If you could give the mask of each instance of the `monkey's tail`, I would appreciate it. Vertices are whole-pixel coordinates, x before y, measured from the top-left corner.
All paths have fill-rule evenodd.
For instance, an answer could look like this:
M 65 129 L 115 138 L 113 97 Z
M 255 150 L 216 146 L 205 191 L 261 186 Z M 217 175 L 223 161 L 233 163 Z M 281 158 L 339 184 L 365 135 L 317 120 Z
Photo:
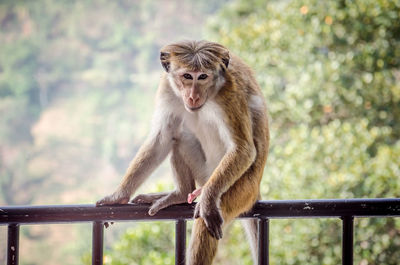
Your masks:
M 218 244 L 218 240 L 211 236 L 211 235 L 208 231 L 206 226 L 202 218 L 197 218 L 194 222 L 192 236 L 196 239 L 192 239 L 189 248 L 188 259 L 186 265 L 211 265 L 212 261 L 216 254 Z
M 248 240 L 250 244 L 250 247 L 253 260 L 253 264 L 257 264 L 258 256 L 258 226 L 257 219 L 243 219 L 245 220 L 241 220 L 243 226 L 245 230 Z

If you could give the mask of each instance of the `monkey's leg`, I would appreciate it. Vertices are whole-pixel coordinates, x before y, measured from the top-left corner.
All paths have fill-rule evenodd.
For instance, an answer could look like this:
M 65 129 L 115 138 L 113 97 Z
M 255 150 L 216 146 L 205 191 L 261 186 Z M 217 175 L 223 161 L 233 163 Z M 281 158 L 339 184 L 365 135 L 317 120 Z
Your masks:
M 245 174 L 228 189 L 228 191 L 221 196 L 220 207 L 224 221 L 223 226 L 225 227 L 231 221 L 242 213 L 251 209 L 258 197 L 259 191 L 259 180 L 261 179 L 261 175 L 256 173 L 253 166 L 248 169 Z M 189 250 L 190 250 L 188 257 L 188 265 L 210 265 L 217 251 L 218 240 L 211 236 L 202 218 L 195 219 Z
M 202 188 L 198 188 L 192 192 L 188 194 L 187 202 L 190 204 L 198 197 L 201 193 Z
M 203 152 L 197 148 L 201 147 L 193 136 L 182 133 L 181 137 L 176 138 L 172 148 L 171 163 L 174 179 L 176 186 L 176 191 L 151 194 L 143 194 L 139 195 L 132 200 L 132 202 L 139 203 L 153 203 L 149 210 L 149 215 L 155 215 L 158 211 L 171 205 L 183 203 L 187 202 L 187 197 L 195 188 L 195 179 L 201 170 L 195 173 L 194 169 L 200 166 L 195 166 L 192 162 L 203 163 L 206 161 L 201 157 L 196 157 Z

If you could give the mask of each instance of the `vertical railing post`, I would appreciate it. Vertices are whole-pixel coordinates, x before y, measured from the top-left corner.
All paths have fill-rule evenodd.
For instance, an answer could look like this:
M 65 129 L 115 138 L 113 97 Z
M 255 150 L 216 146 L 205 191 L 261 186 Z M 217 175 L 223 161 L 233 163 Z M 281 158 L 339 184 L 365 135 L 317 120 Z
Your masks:
M 18 265 L 19 259 L 19 225 L 17 224 L 9 224 L 8 227 L 8 231 L 7 258 L 7 265 Z
M 269 219 L 261 218 L 258 221 L 258 265 L 269 265 Z
M 99 221 L 94 221 L 93 223 L 92 244 L 92 265 L 102 265 L 103 263 L 103 245 L 104 235 L 103 222 Z
M 342 218 L 341 216 L 342 222 L 342 265 L 353 265 L 353 234 L 354 234 L 353 230 L 354 220 L 353 216 L 343 216 Z
M 176 221 L 175 232 L 175 265 L 185 265 L 186 239 L 186 221 L 184 220 L 178 220 Z

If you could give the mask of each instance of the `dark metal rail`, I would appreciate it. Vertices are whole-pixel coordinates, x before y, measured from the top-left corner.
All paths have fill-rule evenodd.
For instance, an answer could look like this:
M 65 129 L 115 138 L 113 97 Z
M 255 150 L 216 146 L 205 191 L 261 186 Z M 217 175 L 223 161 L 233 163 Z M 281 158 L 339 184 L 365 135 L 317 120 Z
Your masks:
M 149 220 L 176 220 L 176 238 L 175 253 L 176 265 L 185 265 L 186 225 L 186 220 L 191 219 L 193 215 L 194 205 L 185 204 L 172 206 L 162 210 L 154 216 L 148 216 L 148 205 L 129 204 L 129 205 L 108 206 L 96 207 L 92 205 L 25 206 L 0 206 L 0 225 L 8 225 L 7 264 L 18 264 L 19 234 L 19 226 L 25 224 L 31 224 L 87 222 L 93 222 L 92 264 L 103 264 L 103 222 L 116 221 Z M 249 213 L 243 214 L 240 218 L 258 218 L 259 254 L 258 264 L 269 264 L 268 258 L 269 248 L 269 218 L 322 218 L 337 217 L 342 219 L 342 265 L 348 265 L 353 264 L 353 221 L 355 217 L 400 217 L 400 198 L 392 198 L 390 199 L 358 199 L 306 200 L 259 201 Z

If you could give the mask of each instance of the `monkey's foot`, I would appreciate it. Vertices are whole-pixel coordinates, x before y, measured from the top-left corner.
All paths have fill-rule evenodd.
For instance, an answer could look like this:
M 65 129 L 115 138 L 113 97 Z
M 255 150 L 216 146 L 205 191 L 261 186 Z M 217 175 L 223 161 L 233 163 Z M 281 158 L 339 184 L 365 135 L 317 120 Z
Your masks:
M 186 202 L 186 194 L 180 192 L 174 191 L 172 192 L 163 193 L 147 194 L 141 194 L 135 197 L 131 202 L 136 203 L 150 203 L 152 204 L 149 210 L 148 214 L 151 216 L 155 215 L 158 211 L 172 205 L 178 204 Z
M 187 201 L 190 205 L 201 193 L 201 189 L 203 188 L 199 188 L 193 191 L 193 192 L 188 194 Z
M 156 201 L 165 196 L 169 194 L 169 192 L 161 192 L 159 193 L 140 194 L 139 194 L 130 201 L 132 203 L 136 203 L 140 204 L 141 203 L 148 204 L 152 204 Z

